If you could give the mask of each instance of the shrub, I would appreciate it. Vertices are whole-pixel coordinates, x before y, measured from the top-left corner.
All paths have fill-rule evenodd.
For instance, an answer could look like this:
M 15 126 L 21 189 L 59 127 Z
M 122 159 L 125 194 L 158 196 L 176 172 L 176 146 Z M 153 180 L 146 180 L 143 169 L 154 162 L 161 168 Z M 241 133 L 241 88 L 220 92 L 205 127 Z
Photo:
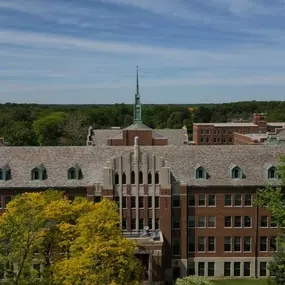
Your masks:
M 213 285 L 213 283 L 208 279 L 206 277 L 198 276 L 192 275 L 194 276 L 185 276 L 187 277 L 177 279 L 176 284 L 177 285 Z

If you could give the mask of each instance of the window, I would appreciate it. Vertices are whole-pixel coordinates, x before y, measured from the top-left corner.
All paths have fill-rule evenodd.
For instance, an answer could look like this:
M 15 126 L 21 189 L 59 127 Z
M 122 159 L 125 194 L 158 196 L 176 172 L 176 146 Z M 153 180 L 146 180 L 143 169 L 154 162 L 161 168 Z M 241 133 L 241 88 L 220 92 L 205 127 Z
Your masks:
M 128 219 L 124 218 L 122 220 L 122 230 L 127 230 L 127 220 Z
M 135 184 L 135 173 L 133 170 L 131 173 L 131 184 Z
M 215 206 L 216 206 L 216 196 L 214 195 L 208 195 L 208 206 L 212 207 Z
M 143 173 L 141 170 L 139 173 L 139 184 L 143 184 Z
M 139 208 L 144 208 L 144 197 L 139 197 Z
M 124 172 L 122 175 L 122 184 L 125 185 L 126 183 L 126 175 Z
M 231 252 L 232 250 L 232 238 L 230 237 L 224 237 L 224 251 L 227 252 Z
M 232 206 L 232 195 L 230 194 L 225 194 L 224 199 L 224 206 Z
M 225 130 L 223 130 L 223 134 L 226 135 L 227 133 L 227 131 Z
M 155 208 L 159 208 L 160 207 L 159 198 L 160 197 L 155 197 Z
M 275 252 L 277 251 L 276 240 L 277 242 L 275 235 L 273 238 L 271 235 L 270 240 L 270 251 Z
M 241 178 L 241 171 L 239 167 L 234 167 L 231 172 L 232 172 L 232 179 L 237 179 Z
M 6 208 L 8 203 L 12 200 L 12 197 L 10 196 L 5 196 L 4 199 L 4 208 Z
M 276 228 L 277 227 L 277 223 L 275 219 L 271 216 L 270 219 L 270 227 L 272 228 Z
M 115 198 L 114 196 L 114 200 L 119 207 L 119 197 L 117 195 Z
M 198 252 L 205 252 L 205 237 L 198 237 Z
M 249 216 L 245 216 L 244 219 L 244 227 L 246 228 L 250 228 L 251 226 L 251 217 Z
M 155 218 L 155 229 L 159 229 L 159 218 Z
M 244 271 L 243 276 L 245 277 L 249 277 L 251 274 L 251 262 L 244 262 Z
M 240 276 L 241 270 L 241 263 L 239 262 L 234 262 L 234 275 L 235 277 Z
M 223 138 L 223 143 L 227 143 L 227 138 Z
M 230 216 L 225 216 L 225 217 L 224 227 L 228 228 L 226 227 L 232 227 L 232 217 Z
M 208 252 L 215 252 L 215 237 L 211 236 L 209 236 L 208 239 Z
M 176 229 L 180 229 L 180 218 L 179 217 L 175 217 L 174 215 L 173 219 L 172 223 L 173 221 L 173 227 L 171 228 Z
M 101 196 L 94 196 L 94 203 L 98 203 L 101 202 Z
M 245 194 L 245 202 L 244 200 L 245 206 L 248 206 L 246 207 L 251 206 L 252 206 L 252 195 L 250 194 Z
M 199 197 L 198 206 L 206 206 L 206 198 L 204 194 L 200 194 Z
M 188 239 L 188 252 L 195 252 L 195 247 L 196 249 L 195 244 L 195 237 L 193 236 L 189 236 Z
M 75 168 L 70 168 L 68 171 L 68 179 L 71 180 L 76 179 L 76 172 Z M 116 182 L 116 177 L 117 179 L 117 183 L 115 182 L 116 183 L 114 184 L 119 184 L 118 176 L 117 172 L 115 176 L 115 180 Z
M 144 227 L 144 219 L 139 219 L 139 228 L 141 231 Z
M 38 169 L 34 169 L 32 173 L 32 180 L 39 180 L 39 175 L 40 177 L 39 170 Z
M 42 164 L 41 166 L 34 168 L 31 172 L 31 179 L 34 180 L 45 180 L 47 178 L 46 171 L 46 170 Z
M 155 184 L 159 184 L 159 175 L 157 171 L 155 174 Z
M 180 196 L 176 195 L 172 197 L 172 207 L 175 208 L 179 208 L 180 206 Z
M 191 194 L 189 195 L 188 196 L 188 206 L 191 207 L 195 207 L 195 195 Z
M 127 208 L 126 198 L 124 195 L 122 198 L 122 208 L 125 208 L 123 209 Z
M 136 219 L 131 219 L 131 230 L 135 230 L 136 228 Z
M 224 276 L 226 277 L 231 276 L 231 262 L 224 262 Z
M 267 263 L 265 262 L 260 262 L 259 266 L 260 265 L 259 269 L 260 271 L 259 273 L 260 277 L 264 277 L 267 276 Z
M 117 172 L 115 175 L 115 185 L 118 185 L 119 183 L 119 175 Z M 69 178 L 71 179 L 75 179 L 75 173 L 73 178 Z M 74 171 L 74 170 L 73 169 L 73 171 Z
M 198 216 L 198 227 L 201 228 L 205 228 L 206 226 L 206 217 L 204 216 Z
M 251 252 L 251 237 L 247 236 L 245 236 L 244 239 L 244 247 L 243 251 L 246 252 Z
M 204 138 L 200 138 L 200 142 L 203 143 L 204 142 Z
M 238 194 L 236 194 L 235 197 L 234 206 L 238 207 L 242 206 L 242 195 Z
M 236 252 L 240 252 L 241 250 L 241 237 L 237 236 L 235 236 L 234 239 L 234 251 Z
M 131 197 L 131 208 L 136 208 L 136 197 Z
M 230 144 L 231 143 L 233 142 L 233 138 L 231 136 L 229 139 Z
M 215 275 L 215 262 L 208 262 L 208 276 L 211 277 Z
M 263 236 L 261 236 L 260 239 L 260 251 L 262 252 L 266 252 L 267 250 L 267 237 Z
M 148 218 L 148 225 L 149 229 L 152 229 L 152 218 Z
M 148 197 L 148 208 L 152 208 L 152 197 Z
M 217 138 L 215 136 L 214 138 L 214 143 L 216 143 L 217 142 Z
M 195 262 L 189 262 L 188 265 L 188 275 L 195 275 Z
M 150 173 L 148 173 L 148 184 L 152 184 L 152 174 Z
M 200 134 L 203 135 L 204 134 L 204 130 L 200 130 Z
M 173 238 L 173 242 L 172 247 L 173 251 L 173 255 L 180 255 L 180 240 L 176 238 Z
M 209 135 L 210 134 L 210 130 L 208 129 L 206 129 L 205 132 L 206 135 Z
M 206 177 L 206 173 L 204 169 L 205 168 L 199 167 L 196 169 L 196 179 L 205 179 Z
M 204 276 L 205 274 L 205 262 L 198 262 L 198 276 Z
M 1 168 L 0 171 L 0 180 L 5 180 L 3 179 L 4 175 L 4 172 Z
M 208 216 L 208 227 L 211 228 L 215 228 L 216 226 L 216 217 L 214 216 Z
M 265 228 L 269 227 L 268 226 L 268 217 L 266 216 L 261 216 L 260 225 L 260 227 Z
M 194 228 L 195 226 L 195 216 L 188 216 L 188 228 Z
M 205 139 L 207 144 L 208 142 L 209 144 L 209 138 L 208 137 Z
M 241 216 L 235 216 L 234 224 L 234 228 L 235 227 L 239 228 L 242 227 L 242 220 Z

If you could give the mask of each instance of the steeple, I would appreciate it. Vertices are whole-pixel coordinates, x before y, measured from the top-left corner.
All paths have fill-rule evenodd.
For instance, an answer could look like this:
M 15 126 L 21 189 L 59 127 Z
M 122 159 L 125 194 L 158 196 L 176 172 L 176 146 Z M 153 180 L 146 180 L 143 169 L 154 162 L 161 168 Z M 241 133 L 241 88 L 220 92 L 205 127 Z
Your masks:
M 141 106 L 139 90 L 139 85 L 138 70 L 138 66 L 137 66 L 136 83 L 136 90 L 135 99 L 134 110 L 134 114 L 133 118 L 134 123 L 142 123 L 141 112 Z

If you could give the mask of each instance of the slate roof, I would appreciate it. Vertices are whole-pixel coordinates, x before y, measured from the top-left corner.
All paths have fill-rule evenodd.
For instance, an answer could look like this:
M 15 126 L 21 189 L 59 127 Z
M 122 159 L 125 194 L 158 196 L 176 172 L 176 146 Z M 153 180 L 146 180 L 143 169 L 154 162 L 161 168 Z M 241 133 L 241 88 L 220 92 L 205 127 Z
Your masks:
M 244 123 L 240 122 L 234 123 L 236 122 L 228 122 L 223 123 L 193 123 L 193 125 L 207 126 L 222 127 L 256 127 L 257 125 L 253 123 Z
M 171 145 L 183 145 L 183 141 L 185 140 L 185 134 L 187 134 L 187 130 L 182 128 L 180 129 L 154 129 L 152 130 L 152 134 L 153 138 L 168 138 L 168 144 Z M 122 129 L 114 129 L 116 130 L 110 129 L 96 129 L 92 131 L 93 135 L 92 134 L 92 139 L 96 146 L 100 146 L 107 145 L 107 139 L 109 138 L 118 139 L 122 139 L 123 137 L 122 133 Z M 152 129 L 142 124 L 136 123 L 125 129 L 130 130 L 135 130 L 136 128 L 140 130 L 150 130 Z M 144 129 L 141 125 L 145 126 L 145 128 Z
M 156 155 L 165 158 L 166 166 L 170 167 L 174 178 L 178 181 L 185 182 L 191 186 L 262 186 L 265 182 L 264 164 L 277 165 L 280 154 L 285 155 L 285 147 L 273 145 L 225 145 L 221 146 L 149 146 L 141 147 L 141 151 Z M 0 165 L 3 166 L 8 164 L 11 170 L 12 179 L 7 181 L 0 181 L 0 188 L 49 187 L 85 187 L 89 184 L 98 183 L 102 183 L 103 173 L 103 168 L 108 160 L 117 156 L 133 151 L 133 147 L 92 146 L 90 147 L 85 146 L 83 147 L 10 147 L 0 148 Z M 43 164 L 47 172 L 47 179 L 43 181 L 31 181 L 31 170 L 36 166 Z M 83 179 L 79 180 L 67 180 L 67 170 L 76 164 L 81 168 L 83 175 Z M 231 164 L 235 164 L 241 168 L 246 178 L 241 180 L 230 178 L 229 168 Z M 195 166 L 198 164 L 205 168 L 209 176 L 206 180 L 195 179 Z

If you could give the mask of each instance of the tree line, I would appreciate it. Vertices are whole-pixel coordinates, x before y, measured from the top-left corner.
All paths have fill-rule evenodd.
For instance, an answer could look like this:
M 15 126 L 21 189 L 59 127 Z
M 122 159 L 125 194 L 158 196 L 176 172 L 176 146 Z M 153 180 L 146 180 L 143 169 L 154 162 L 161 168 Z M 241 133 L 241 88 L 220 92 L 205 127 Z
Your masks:
M 99 129 L 109 128 L 113 126 L 126 127 L 132 123 L 133 119 L 133 106 L 124 104 L 104 105 L 48 105 L 26 104 L 17 104 L 7 103 L 0 105 L 0 135 L 12 146 L 67 145 L 85 145 L 88 127 L 92 126 Z M 268 115 L 268 121 L 285 121 L 285 101 L 272 101 L 264 102 L 252 101 L 250 102 L 242 102 L 217 104 L 159 105 L 143 105 L 143 123 L 152 128 L 172 128 L 176 129 L 181 128 L 185 125 L 187 127 L 190 140 L 192 135 L 192 123 L 224 122 L 236 120 L 241 120 L 248 121 L 252 119 L 252 114 L 256 112 L 266 112 Z

